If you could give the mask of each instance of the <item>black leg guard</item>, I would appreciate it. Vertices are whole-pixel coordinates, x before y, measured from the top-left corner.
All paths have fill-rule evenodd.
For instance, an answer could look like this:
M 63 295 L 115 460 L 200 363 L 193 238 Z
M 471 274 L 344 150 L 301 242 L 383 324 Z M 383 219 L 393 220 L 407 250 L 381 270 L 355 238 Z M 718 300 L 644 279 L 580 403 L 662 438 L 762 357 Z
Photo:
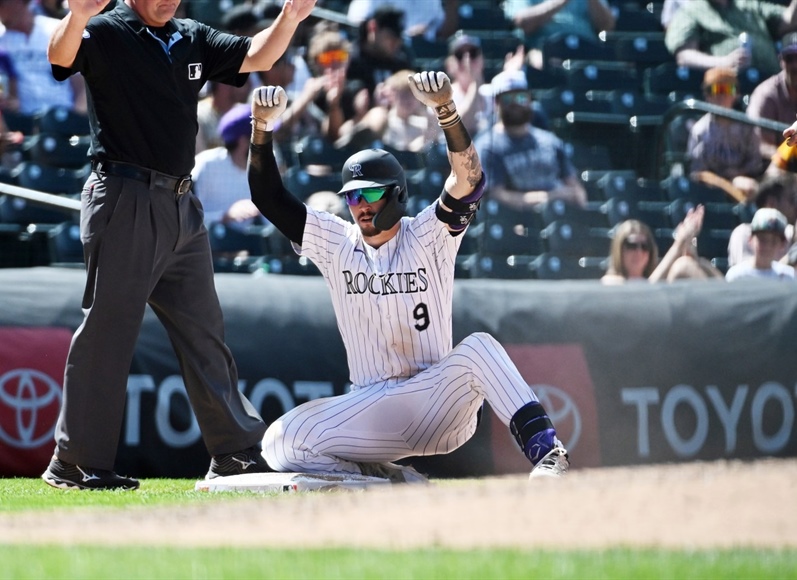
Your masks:
M 510 421 L 510 430 L 523 452 L 533 464 L 554 447 L 556 439 L 553 424 L 540 403 L 535 401 L 523 406 L 515 413 Z

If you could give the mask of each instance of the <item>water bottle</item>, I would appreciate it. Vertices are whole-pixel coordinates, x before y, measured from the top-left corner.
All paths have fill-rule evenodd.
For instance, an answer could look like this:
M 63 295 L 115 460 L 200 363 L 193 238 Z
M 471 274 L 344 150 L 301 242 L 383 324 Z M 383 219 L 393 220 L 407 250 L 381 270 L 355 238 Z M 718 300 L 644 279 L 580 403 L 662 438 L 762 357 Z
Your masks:
M 749 34 L 746 32 L 742 32 L 739 36 L 739 47 L 743 49 L 747 55 L 747 66 L 749 66 L 751 62 L 752 57 L 751 48 L 752 41 Z

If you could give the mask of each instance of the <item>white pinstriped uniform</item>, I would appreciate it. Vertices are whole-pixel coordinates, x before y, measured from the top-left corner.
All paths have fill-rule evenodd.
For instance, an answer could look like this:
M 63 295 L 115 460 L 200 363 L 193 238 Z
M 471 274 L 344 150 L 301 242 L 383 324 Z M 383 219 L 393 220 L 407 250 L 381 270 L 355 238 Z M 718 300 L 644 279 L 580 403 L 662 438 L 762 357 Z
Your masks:
M 320 268 L 329 286 L 339 328 L 346 348 L 352 391 L 344 395 L 310 401 L 291 410 L 269 427 L 263 439 L 263 454 L 270 466 L 277 471 L 326 471 L 361 472 L 354 462 L 385 462 L 412 456 L 449 453 L 463 444 L 476 432 L 476 413 L 485 398 L 506 426 L 518 408 L 537 399 L 499 343 L 487 333 L 471 334 L 452 350 L 452 301 L 455 258 L 463 236 L 451 236 L 445 225 L 436 218 L 433 203 L 415 218 L 403 217 L 398 234 L 376 250 L 363 242 L 359 227 L 329 214 L 309 209 L 301 251 Z

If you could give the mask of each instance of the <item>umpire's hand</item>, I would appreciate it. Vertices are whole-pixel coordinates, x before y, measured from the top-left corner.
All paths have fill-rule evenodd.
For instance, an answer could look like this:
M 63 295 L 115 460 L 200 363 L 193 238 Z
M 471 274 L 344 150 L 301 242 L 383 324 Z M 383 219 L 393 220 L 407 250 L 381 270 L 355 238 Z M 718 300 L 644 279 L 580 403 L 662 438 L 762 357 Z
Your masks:
M 263 86 L 256 89 L 253 94 L 252 105 L 252 116 L 254 128 L 258 130 L 273 131 L 277 121 L 287 108 L 287 103 L 288 99 L 285 90 L 280 86 Z

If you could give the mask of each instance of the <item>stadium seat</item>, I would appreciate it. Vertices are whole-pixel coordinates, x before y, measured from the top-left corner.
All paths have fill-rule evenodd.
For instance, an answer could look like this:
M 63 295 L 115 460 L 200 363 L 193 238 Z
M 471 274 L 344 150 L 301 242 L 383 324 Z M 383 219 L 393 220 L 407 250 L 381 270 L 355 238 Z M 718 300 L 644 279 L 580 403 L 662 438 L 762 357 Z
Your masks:
M 37 124 L 39 133 L 59 134 L 66 136 L 79 135 L 88 135 L 90 132 L 88 116 L 74 111 L 62 106 L 55 106 L 48 109 L 38 118 Z
M 603 206 L 603 210 L 611 227 L 630 219 L 636 219 L 646 224 L 653 229 L 671 227 L 671 223 L 667 209 L 670 203 L 661 201 L 643 201 L 636 199 L 633 193 L 622 195 L 618 194 L 607 200 Z
M 341 178 L 339 172 L 332 172 L 321 175 L 315 175 L 308 172 L 305 168 L 298 166 L 292 166 L 287 169 L 283 176 L 283 182 L 286 188 L 297 197 L 303 201 L 311 195 L 320 191 L 331 191 L 336 192 L 341 189 Z
M 83 248 L 80 237 L 80 224 L 69 221 L 59 224 L 48 232 L 50 266 L 61 266 L 84 267 L 84 261 Z
M 618 61 L 622 61 L 635 63 L 638 69 L 642 69 L 660 65 L 664 63 L 670 63 L 674 62 L 673 56 L 667 49 L 664 43 L 663 33 L 654 37 L 647 35 L 630 35 L 617 38 L 614 44 L 615 57 Z
M 611 60 L 614 55 L 601 43 L 584 40 L 575 35 L 567 35 L 555 34 L 543 40 L 541 49 L 543 58 L 543 69 L 548 69 L 561 67 L 563 62 L 569 60 Z
M 22 162 L 14 169 L 18 185 L 22 187 L 42 192 L 57 194 L 75 194 L 80 193 L 91 171 L 90 164 L 86 163 L 83 167 L 75 168 L 60 167 L 32 162 Z
M 533 279 L 537 276 L 530 265 L 532 261 L 531 256 L 504 256 L 476 254 L 472 259 L 470 270 L 472 277 L 483 278 L 512 279 Z
M 394 156 L 404 169 L 407 174 L 423 169 L 425 167 L 426 161 L 425 157 L 422 152 L 398 149 L 392 146 L 382 143 L 380 147 Z
M 635 171 L 630 171 L 614 171 L 604 174 L 599 180 L 598 185 L 602 192 L 604 199 L 610 199 L 616 196 L 626 196 L 636 200 L 653 201 L 665 201 L 665 195 L 662 189 L 659 181 L 642 178 L 638 177 Z
M 672 201 L 683 197 L 687 197 L 696 203 L 709 203 L 714 202 L 721 203 L 730 201 L 730 196 L 722 189 L 710 186 L 700 182 L 694 181 L 684 176 L 666 178 L 661 182 L 662 188 L 666 193 L 668 198 Z
M 72 218 L 73 212 L 66 210 L 51 209 L 35 204 L 29 202 L 22 198 L 9 195 L 0 196 L 0 223 L 9 224 L 14 224 L 26 226 L 32 224 L 57 224 L 63 222 Z
M 623 62 L 599 62 L 591 60 L 587 61 L 576 61 L 572 60 L 564 62 L 562 67 L 566 86 L 576 93 L 594 90 L 602 91 L 619 90 L 635 91 L 641 88 L 641 81 L 634 65 Z
M 220 222 L 209 224 L 208 231 L 211 249 L 214 256 L 244 253 L 249 256 L 260 256 L 283 252 L 283 247 L 275 248 L 277 236 L 273 233 L 277 230 L 274 225 L 258 226 L 254 225 L 243 228 L 233 227 Z
M 2 113 L 4 120 L 9 131 L 18 131 L 27 136 L 34 134 L 37 126 L 37 120 L 36 116 L 15 111 L 6 108 Z
M 705 209 L 703 224 L 703 229 L 732 229 L 739 225 L 739 216 L 737 212 L 735 204 L 728 202 L 709 202 L 703 204 Z M 689 197 L 682 197 L 671 202 L 666 210 L 670 215 L 670 220 L 673 226 L 679 224 L 685 217 L 689 210 L 694 208 L 699 204 L 695 200 Z
M 534 273 L 537 279 L 544 280 L 589 279 L 598 279 L 604 274 L 606 269 L 607 259 L 599 257 L 577 257 L 547 252 L 537 257 L 529 266 Z
M 608 255 L 611 240 L 608 235 L 608 229 L 602 228 L 592 228 L 584 224 L 557 220 L 546 226 L 540 233 L 548 251 L 558 255 L 581 256 L 601 256 Z
M 646 68 L 643 74 L 643 85 L 645 92 L 649 94 L 664 95 L 675 93 L 680 98 L 692 97 L 699 98 L 702 93 L 701 87 L 704 74 L 702 70 L 678 66 L 675 62 L 658 65 L 650 68 Z
M 633 2 L 618 2 L 614 4 L 617 14 L 615 25 L 615 30 L 619 31 L 642 32 L 662 32 L 660 17 L 654 9 L 654 3 L 652 2 L 643 6 Z
M 601 210 L 601 203 L 589 202 L 584 208 L 571 203 L 567 203 L 560 199 L 553 199 L 545 202 L 540 205 L 539 210 L 542 216 L 543 222 L 547 225 L 557 220 L 562 220 L 572 222 L 576 222 L 593 227 L 608 227 L 606 216 Z
M 556 87 L 551 89 L 535 91 L 533 96 L 539 102 L 550 119 L 564 118 L 567 114 L 572 112 L 606 114 L 611 113 L 611 102 L 597 93 L 590 93 L 586 91 L 575 91 L 567 87 Z
M 458 14 L 459 28 L 466 30 L 471 30 L 470 34 L 474 34 L 478 36 L 485 32 L 502 31 L 510 31 L 512 27 L 512 23 L 506 19 L 503 9 L 495 3 L 488 4 L 471 2 L 466 1 L 459 4 L 458 9 Z
M 663 116 L 673 104 L 669 99 L 661 95 L 648 95 L 643 92 L 632 90 L 616 89 L 609 92 L 609 100 L 611 104 L 611 112 L 618 114 L 623 114 L 629 116 Z
M 344 163 L 354 151 L 344 148 L 337 148 L 326 138 L 318 136 L 308 136 L 298 140 L 294 145 L 294 152 L 298 165 L 306 169 L 312 166 L 316 166 L 334 173 L 340 173 Z
M 469 228 L 479 233 L 479 252 L 485 255 L 506 256 L 514 254 L 526 255 L 537 254 L 542 251 L 542 247 L 539 232 L 543 225 L 540 213 L 532 210 L 526 211 L 514 210 L 489 199 L 489 191 L 476 218 L 478 223 Z
M 732 229 L 716 229 L 704 227 L 701 233 L 698 237 L 697 248 L 699 255 L 708 259 L 721 258 L 727 259 L 728 253 L 728 245 Z
M 23 156 L 35 163 L 57 167 L 74 168 L 81 168 L 86 166 L 89 161 L 88 155 L 90 143 L 90 136 L 69 136 L 56 133 L 40 133 L 27 140 L 23 147 Z

